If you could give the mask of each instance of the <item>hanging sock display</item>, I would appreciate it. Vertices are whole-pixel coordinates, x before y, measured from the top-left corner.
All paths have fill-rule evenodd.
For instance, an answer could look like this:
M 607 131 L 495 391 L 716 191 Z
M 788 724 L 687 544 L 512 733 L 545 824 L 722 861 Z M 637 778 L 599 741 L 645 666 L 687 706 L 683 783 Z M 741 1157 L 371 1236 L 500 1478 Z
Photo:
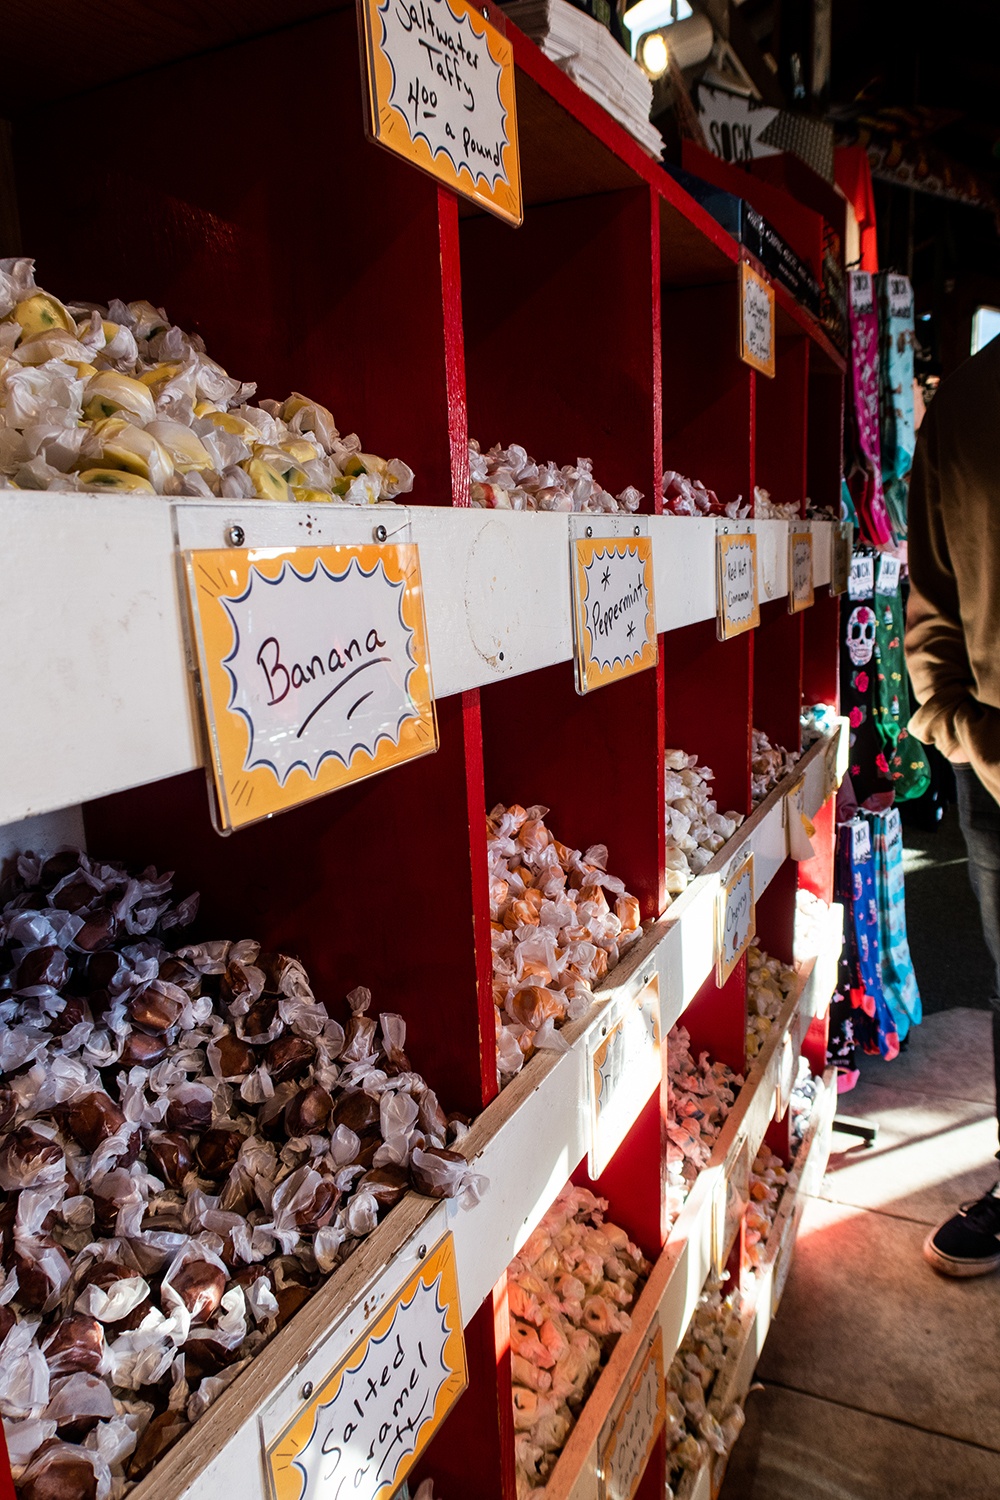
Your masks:
M 848 967 L 847 993 L 853 1008 L 853 1032 L 865 1052 L 880 1053 L 888 1061 L 898 1055 L 900 1042 L 895 1019 L 887 1002 L 882 984 L 878 900 L 870 826 L 865 817 L 859 816 L 851 822 L 839 825 L 837 838 L 836 893 L 845 908 L 845 956 Z
M 910 954 L 906 923 L 901 819 L 897 808 L 891 807 L 884 812 L 863 814 L 870 826 L 874 859 L 878 909 L 882 988 L 887 1005 L 893 1016 L 900 1041 L 905 1038 L 911 1026 L 920 1025 L 922 1018 L 922 1004 Z
M 914 391 L 914 301 L 912 287 L 907 277 L 888 271 L 876 277 L 880 333 L 881 428 L 881 469 L 886 506 L 893 529 L 899 538 L 907 533 L 907 477 L 912 466 L 915 444 Z
M 883 493 L 879 417 L 879 330 L 873 275 L 855 271 L 849 277 L 849 317 L 851 341 L 851 412 L 857 447 L 854 465 L 848 479 L 864 538 L 880 548 L 891 544 L 894 539 Z
M 854 554 L 849 578 L 848 597 L 841 611 L 840 687 L 842 713 L 847 716 L 850 727 L 850 747 L 849 770 L 856 798 L 860 803 L 873 793 L 887 790 L 887 766 L 884 773 L 878 759 L 882 757 L 882 744 L 872 711 L 876 624 L 874 588 L 875 560 L 871 553 L 861 551 Z
M 897 801 L 914 799 L 924 794 L 931 783 L 931 769 L 924 747 L 910 735 L 906 726 L 911 715 L 910 686 L 903 649 L 904 623 L 900 564 L 895 557 L 883 556 L 876 559 L 877 577 L 874 601 L 875 629 L 872 688 L 872 712 L 881 747 L 876 762 L 877 769 L 891 785 Z

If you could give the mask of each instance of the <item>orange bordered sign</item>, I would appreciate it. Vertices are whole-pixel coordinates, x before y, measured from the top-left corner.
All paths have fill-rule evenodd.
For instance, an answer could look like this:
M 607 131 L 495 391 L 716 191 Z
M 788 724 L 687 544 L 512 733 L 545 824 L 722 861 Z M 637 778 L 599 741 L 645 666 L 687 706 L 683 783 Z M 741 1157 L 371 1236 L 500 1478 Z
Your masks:
M 438 740 L 417 545 L 409 544 L 192 551 L 184 559 L 218 829 L 227 833 L 437 749 Z
M 654 600 L 652 542 L 649 536 L 580 538 L 571 542 L 575 653 L 577 690 L 582 694 L 655 666 L 658 658 Z
M 467 1384 L 467 1367 L 453 1241 L 449 1232 L 418 1267 L 383 1312 L 276 1439 L 265 1447 L 265 1468 L 271 1500 L 381 1500 L 394 1496 Z
M 519 226 L 523 217 L 512 48 L 506 38 L 483 17 L 482 9 L 462 0 L 358 0 L 368 85 L 367 131 L 371 139 L 506 221 Z

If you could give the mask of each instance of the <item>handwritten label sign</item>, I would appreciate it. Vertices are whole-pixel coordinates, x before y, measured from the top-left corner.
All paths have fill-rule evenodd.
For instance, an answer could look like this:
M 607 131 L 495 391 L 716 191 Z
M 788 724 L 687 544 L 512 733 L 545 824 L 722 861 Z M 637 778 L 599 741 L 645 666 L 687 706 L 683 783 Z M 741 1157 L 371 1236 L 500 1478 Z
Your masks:
M 854 554 L 852 559 L 848 587 L 849 597 L 856 601 L 864 600 L 873 597 L 875 584 L 874 557 L 869 553 Z
M 725 640 L 757 626 L 760 621 L 757 558 L 757 537 L 755 533 L 731 533 L 719 532 L 717 539 L 717 632 L 719 639 Z
M 881 595 L 892 596 L 899 590 L 901 566 L 897 558 L 886 555 L 881 555 L 879 562 L 876 592 Z
M 658 648 L 654 610 L 652 540 L 642 536 L 625 538 L 586 538 L 573 541 L 574 624 L 577 689 L 582 694 L 656 665 Z
M 728 1259 L 750 1200 L 751 1153 L 749 1140 L 744 1137 L 729 1158 L 724 1172 L 716 1184 L 712 1202 L 712 1252 L 715 1275 L 720 1278 L 725 1270 Z
M 666 1415 L 662 1329 L 658 1324 L 645 1351 L 638 1373 L 629 1387 L 622 1405 L 603 1442 L 599 1453 L 600 1491 L 601 1500 L 634 1500 Z
M 795 613 L 811 607 L 814 601 L 813 566 L 813 540 L 811 530 L 799 530 L 793 525 L 790 531 L 788 558 L 789 584 L 788 606 L 790 612 Z
M 523 216 L 515 101 L 513 53 L 509 41 L 483 17 L 482 9 L 464 0 L 359 0 L 365 44 L 369 102 L 368 131 L 371 138 L 498 216 L 517 225 Z
M 775 355 L 775 300 L 773 286 L 746 261 L 742 259 L 740 266 L 740 359 L 767 377 L 774 378 L 776 370 Z
M 351 1352 L 323 1382 L 318 1391 L 264 1453 L 272 1500 L 390 1500 L 468 1382 L 452 1235 L 448 1233 L 422 1263 Z
M 606 1035 L 602 1035 L 603 1025 L 595 1028 L 590 1046 L 591 1141 L 589 1156 L 589 1174 L 594 1179 L 604 1171 L 655 1088 L 661 1076 L 659 977 L 655 971 L 638 993 L 626 1002 L 608 1024 Z
M 754 858 L 751 851 L 720 889 L 717 910 L 717 981 L 720 987 L 727 982 L 738 962 L 749 946 L 756 929 L 754 877 Z
M 236 829 L 438 748 L 438 736 L 428 656 L 418 550 L 412 543 L 393 546 L 372 546 L 196 551 L 184 555 L 220 829 Z
M 832 548 L 830 594 L 835 595 L 843 595 L 847 590 L 850 576 L 853 544 L 853 524 L 848 521 L 841 521 L 834 525 L 832 537 Z

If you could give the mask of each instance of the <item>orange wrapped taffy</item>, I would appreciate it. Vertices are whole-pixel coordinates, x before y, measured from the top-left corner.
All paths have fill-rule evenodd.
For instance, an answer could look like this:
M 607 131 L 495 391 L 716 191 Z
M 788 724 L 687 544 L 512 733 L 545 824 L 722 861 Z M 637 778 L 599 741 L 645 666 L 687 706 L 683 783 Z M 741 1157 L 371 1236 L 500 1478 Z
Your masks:
M 583 1016 L 593 1001 L 593 988 L 618 961 L 622 951 L 641 934 L 639 903 L 620 879 L 607 873 L 608 850 L 604 845 L 593 845 L 583 853 L 557 841 L 545 823 L 546 807 L 495 806 L 487 821 L 498 1067 L 502 1082 L 518 1070 L 537 1047 L 564 1047 L 557 1026 Z

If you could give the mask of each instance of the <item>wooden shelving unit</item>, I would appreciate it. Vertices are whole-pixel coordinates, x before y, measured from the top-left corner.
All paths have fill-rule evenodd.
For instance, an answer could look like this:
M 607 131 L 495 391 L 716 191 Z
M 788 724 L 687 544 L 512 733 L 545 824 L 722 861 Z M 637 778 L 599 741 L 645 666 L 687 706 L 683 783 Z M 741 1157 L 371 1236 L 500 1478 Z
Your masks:
M 24 842 L 23 819 L 50 813 L 46 838 L 82 824 L 92 853 L 176 871 L 177 890 L 201 889 L 201 933 L 253 936 L 301 955 L 319 993 L 337 999 L 359 982 L 406 1020 L 412 1060 L 449 1106 L 476 1118 L 463 1148 L 490 1184 L 473 1211 L 409 1194 L 133 1492 L 137 1500 L 207 1500 L 223 1486 L 249 1500 L 266 1496 L 258 1424 L 294 1415 L 306 1385 L 328 1374 L 446 1228 L 454 1233 L 470 1383 L 412 1476 L 433 1476 L 440 1500 L 513 1500 L 515 1485 L 505 1304 L 505 1267 L 567 1181 L 585 1179 L 587 1046 L 611 1006 L 658 974 L 663 1036 L 682 1015 L 695 1046 L 745 1070 L 746 963 L 720 989 L 714 979 L 714 920 L 720 884 L 749 849 L 756 857 L 759 943 L 790 963 L 797 887 L 832 901 L 833 790 L 843 770 L 844 735 L 820 742 L 756 809 L 750 803 L 751 727 L 797 748 L 802 703 L 836 700 L 838 601 L 827 593 L 839 483 L 844 363 L 818 324 L 779 288 L 777 378 L 770 384 L 738 360 L 737 247 L 635 141 L 489 5 L 514 47 L 526 216 L 518 232 L 473 210 L 364 139 L 355 10 L 261 0 L 252 5 L 90 5 L 14 2 L 19 47 L 45 43 L 48 64 L 32 86 L 20 72 L 0 85 L 0 110 L 11 113 L 23 240 L 45 286 L 64 296 L 148 298 L 205 338 L 210 354 L 268 396 L 307 390 L 374 451 L 402 456 L 418 474 L 410 504 L 371 510 L 0 492 L 0 581 L 9 632 L 0 685 L 7 711 L 0 796 L 0 852 Z M 370 542 L 376 524 L 420 546 L 441 750 L 222 841 L 211 828 L 175 560 L 180 549 L 219 545 L 235 523 L 251 546 Z M 546 804 L 556 835 L 573 847 L 607 842 L 611 866 L 639 898 L 646 932 L 602 987 L 592 1012 L 567 1030 L 568 1052 L 539 1054 L 497 1094 L 484 811 L 499 801 Z M 788 1121 L 774 1118 L 779 1069 L 802 1051 L 820 1072 L 839 940 L 833 927 L 747 1078 L 715 1153 L 669 1233 L 663 1222 L 660 1091 L 653 1091 L 600 1183 L 614 1217 L 642 1247 L 655 1269 L 561 1459 L 549 1494 L 597 1498 L 597 1443 L 619 1405 L 642 1340 L 658 1323 L 668 1365 L 710 1269 L 712 1204 L 737 1155 L 765 1139 L 789 1159 Z M 581 698 L 573 682 L 569 544 L 584 522 L 598 535 L 652 536 L 660 653 L 657 668 Z M 663 468 L 698 476 L 729 500 L 765 484 L 774 499 L 827 507 L 813 526 L 816 604 L 803 614 L 788 613 L 787 523 L 757 520 L 762 610 L 760 629 L 720 643 L 715 627 L 715 522 L 659 515 Z M 646 497 L 634 518 L 488 513 L 467 508 L 469 435 L 567 462 L 587 454 L 606 488 L 637 484 Z M 719 805 L 748 815 L 732 840 L 672 905 L 664 893 L 664 747 L 678 745 L 715 769 Z M 81 111 L 105 122 L 115 149 L 75 159 L 56 192 L 46 169 L 79 134 Z M 789 861 L 790 795 L 804 777 L 800 806 L 817 824 L 815 859 Z M 80 90 L 80 39 L 94 26 L 118 39 Z M 795 1234 L 794 1193 L 773 1238 L 777 1286 Z M 639 1486 L 639 1500 L 663 1492 L 663 1437 Z M 746 1348 L 766 1330 L 763 1289 Z

